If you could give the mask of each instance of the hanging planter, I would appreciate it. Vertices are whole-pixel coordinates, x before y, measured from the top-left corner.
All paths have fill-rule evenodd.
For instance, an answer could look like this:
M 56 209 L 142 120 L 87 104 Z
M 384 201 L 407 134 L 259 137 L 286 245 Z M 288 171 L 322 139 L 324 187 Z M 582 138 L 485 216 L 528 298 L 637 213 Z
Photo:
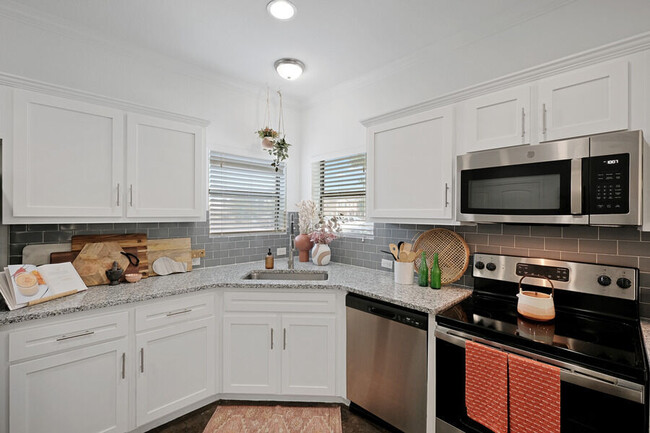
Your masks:
M 288 158 L 288 149 L 291 145 L 285 139 L 283 114 L 282 95 L 280 91 L 278 91 L 279 99 L 279 109 L 278 136 L 280 135 L 283 137 L 275 140 L 272 146 L 267 152 L 274 158 L 271 166 L 275 168 L 275 171 L 278 171 L 282 161 Z
M 273 148 L 273 146 L 278 138 L 279 133 L 270 127 L 270 110 L 269 91 L 267 87 L 266 109 L 264 123 L 266 126 L 256 131 L 261 140 L 262 149 L 267 151 Z

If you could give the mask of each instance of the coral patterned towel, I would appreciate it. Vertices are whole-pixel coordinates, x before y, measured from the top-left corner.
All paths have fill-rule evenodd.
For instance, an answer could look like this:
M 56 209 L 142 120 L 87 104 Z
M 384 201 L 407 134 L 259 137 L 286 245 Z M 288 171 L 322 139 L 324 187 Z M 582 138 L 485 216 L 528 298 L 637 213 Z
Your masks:
M 548 365 L 515 355 L 508 354 L 510 390 L 510 433 L 560 433 L 560 368 Z
M 508 358 L 507 354 L 480 344 L 469 341 L 466 344 L 466 361 L 465 372 L 466 376 L 465 395 L 465 401 L 468 416 L 496 433 L 508 433 Z

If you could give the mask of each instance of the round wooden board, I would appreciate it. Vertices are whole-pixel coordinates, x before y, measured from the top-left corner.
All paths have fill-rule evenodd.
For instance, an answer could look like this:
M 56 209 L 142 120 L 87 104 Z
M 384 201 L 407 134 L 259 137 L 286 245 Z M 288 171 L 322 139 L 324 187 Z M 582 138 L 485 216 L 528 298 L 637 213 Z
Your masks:
M 438 259 L 441 270 L 441 281 L 443 285 L 452 283 L 460 279 L 467 269 L 469 262 L 469 247 L 463 238 L 455 232 L 445 229 L 436 228 L 427 231 L 421 234 L 415 241 L 412 250 L 415 251 L 425 251 L 427 259 L 427 268 L 432 265 L 434 253 L 438 253 Z M 419 271 L 420 261 L 420 255 L 415 261 L 416 272 Z

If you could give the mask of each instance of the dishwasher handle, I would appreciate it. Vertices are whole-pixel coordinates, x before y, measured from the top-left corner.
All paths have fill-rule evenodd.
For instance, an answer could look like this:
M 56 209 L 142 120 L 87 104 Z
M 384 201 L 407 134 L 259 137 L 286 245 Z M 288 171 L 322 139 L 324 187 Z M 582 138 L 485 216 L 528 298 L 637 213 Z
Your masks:
M 393 320 L 397 320 L 397 314 L 394 313 L 390 311 L 372 306 L 368 306 L 367 311 L 372 314 L 388 319 Z

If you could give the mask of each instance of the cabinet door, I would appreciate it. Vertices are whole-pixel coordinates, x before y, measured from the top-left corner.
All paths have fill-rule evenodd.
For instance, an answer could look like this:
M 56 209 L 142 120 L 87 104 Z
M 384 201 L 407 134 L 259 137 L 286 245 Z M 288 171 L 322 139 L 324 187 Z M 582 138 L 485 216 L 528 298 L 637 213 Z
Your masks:
M 123 203 L 119 197 L 123 174 L 124 116 L 121 111 L 105 107 L 28 91 L 14 90 L 14 130 L 12 147 L 13 193 L 13 217 L 121 217 Z
M 367 186 L 368 214 L 370 218 L 400 221 L 411 219 L 451 219 L 453 148 L 453 120 L 451 107 L 424 112 L 368 128 L 368 171 Z
M 281 354 L 282 350 L 281 341 L 281 322 L 279 316 L 275 315 L 253 314 L 229 315 L 224 317 L 223 338 L 223 355 L 224 359 L 223 372 L 223 392 L 230 393 L 275 394 L 280 392 L 279 382 Z
M 10 431 L 25 433 L 44 433 L 59 432 L 74 433 L 127 432 L 128 377 L 125 364 L 126 360 L 127 343 L 126 338 L 114 341 L 21 363 L 10 366 Z
M 301 316 L 285 315 L 282 320 L 283 333 L 282 340 L 282 394 L 319 395 L 335 395 L 335 369 L 336 355 L 335 344 L 336 328 L 334 317 Z
M 539 81 L 539 125 L 541 133 L 540 141 L 546 141 L 626 129 L 629 127 L 628 105 L 629 91 L 628 62 L 625 60 L 599 65 L 570 72 Z
M 530 86 L 526 85 L 493 93 L 466 101 L 463 105 L 466 126 L 463 130 L 465 137 L 460 153 L 484 150 L 530 143 Z
M 149 332 L 138 334 L 136 338 L 137 352 L 136 413 L 139 426 L 215 394 L 215 350 L 216 346 L 214 316 L 204 319 L 183 323 Z
M 126 196 L 128 217 L 165 217 L 197 219 L 205 219 L 206 158 L 204 140 L 203 127 L 141 115 L 129 114 L 127 121 L 127 187 Z

